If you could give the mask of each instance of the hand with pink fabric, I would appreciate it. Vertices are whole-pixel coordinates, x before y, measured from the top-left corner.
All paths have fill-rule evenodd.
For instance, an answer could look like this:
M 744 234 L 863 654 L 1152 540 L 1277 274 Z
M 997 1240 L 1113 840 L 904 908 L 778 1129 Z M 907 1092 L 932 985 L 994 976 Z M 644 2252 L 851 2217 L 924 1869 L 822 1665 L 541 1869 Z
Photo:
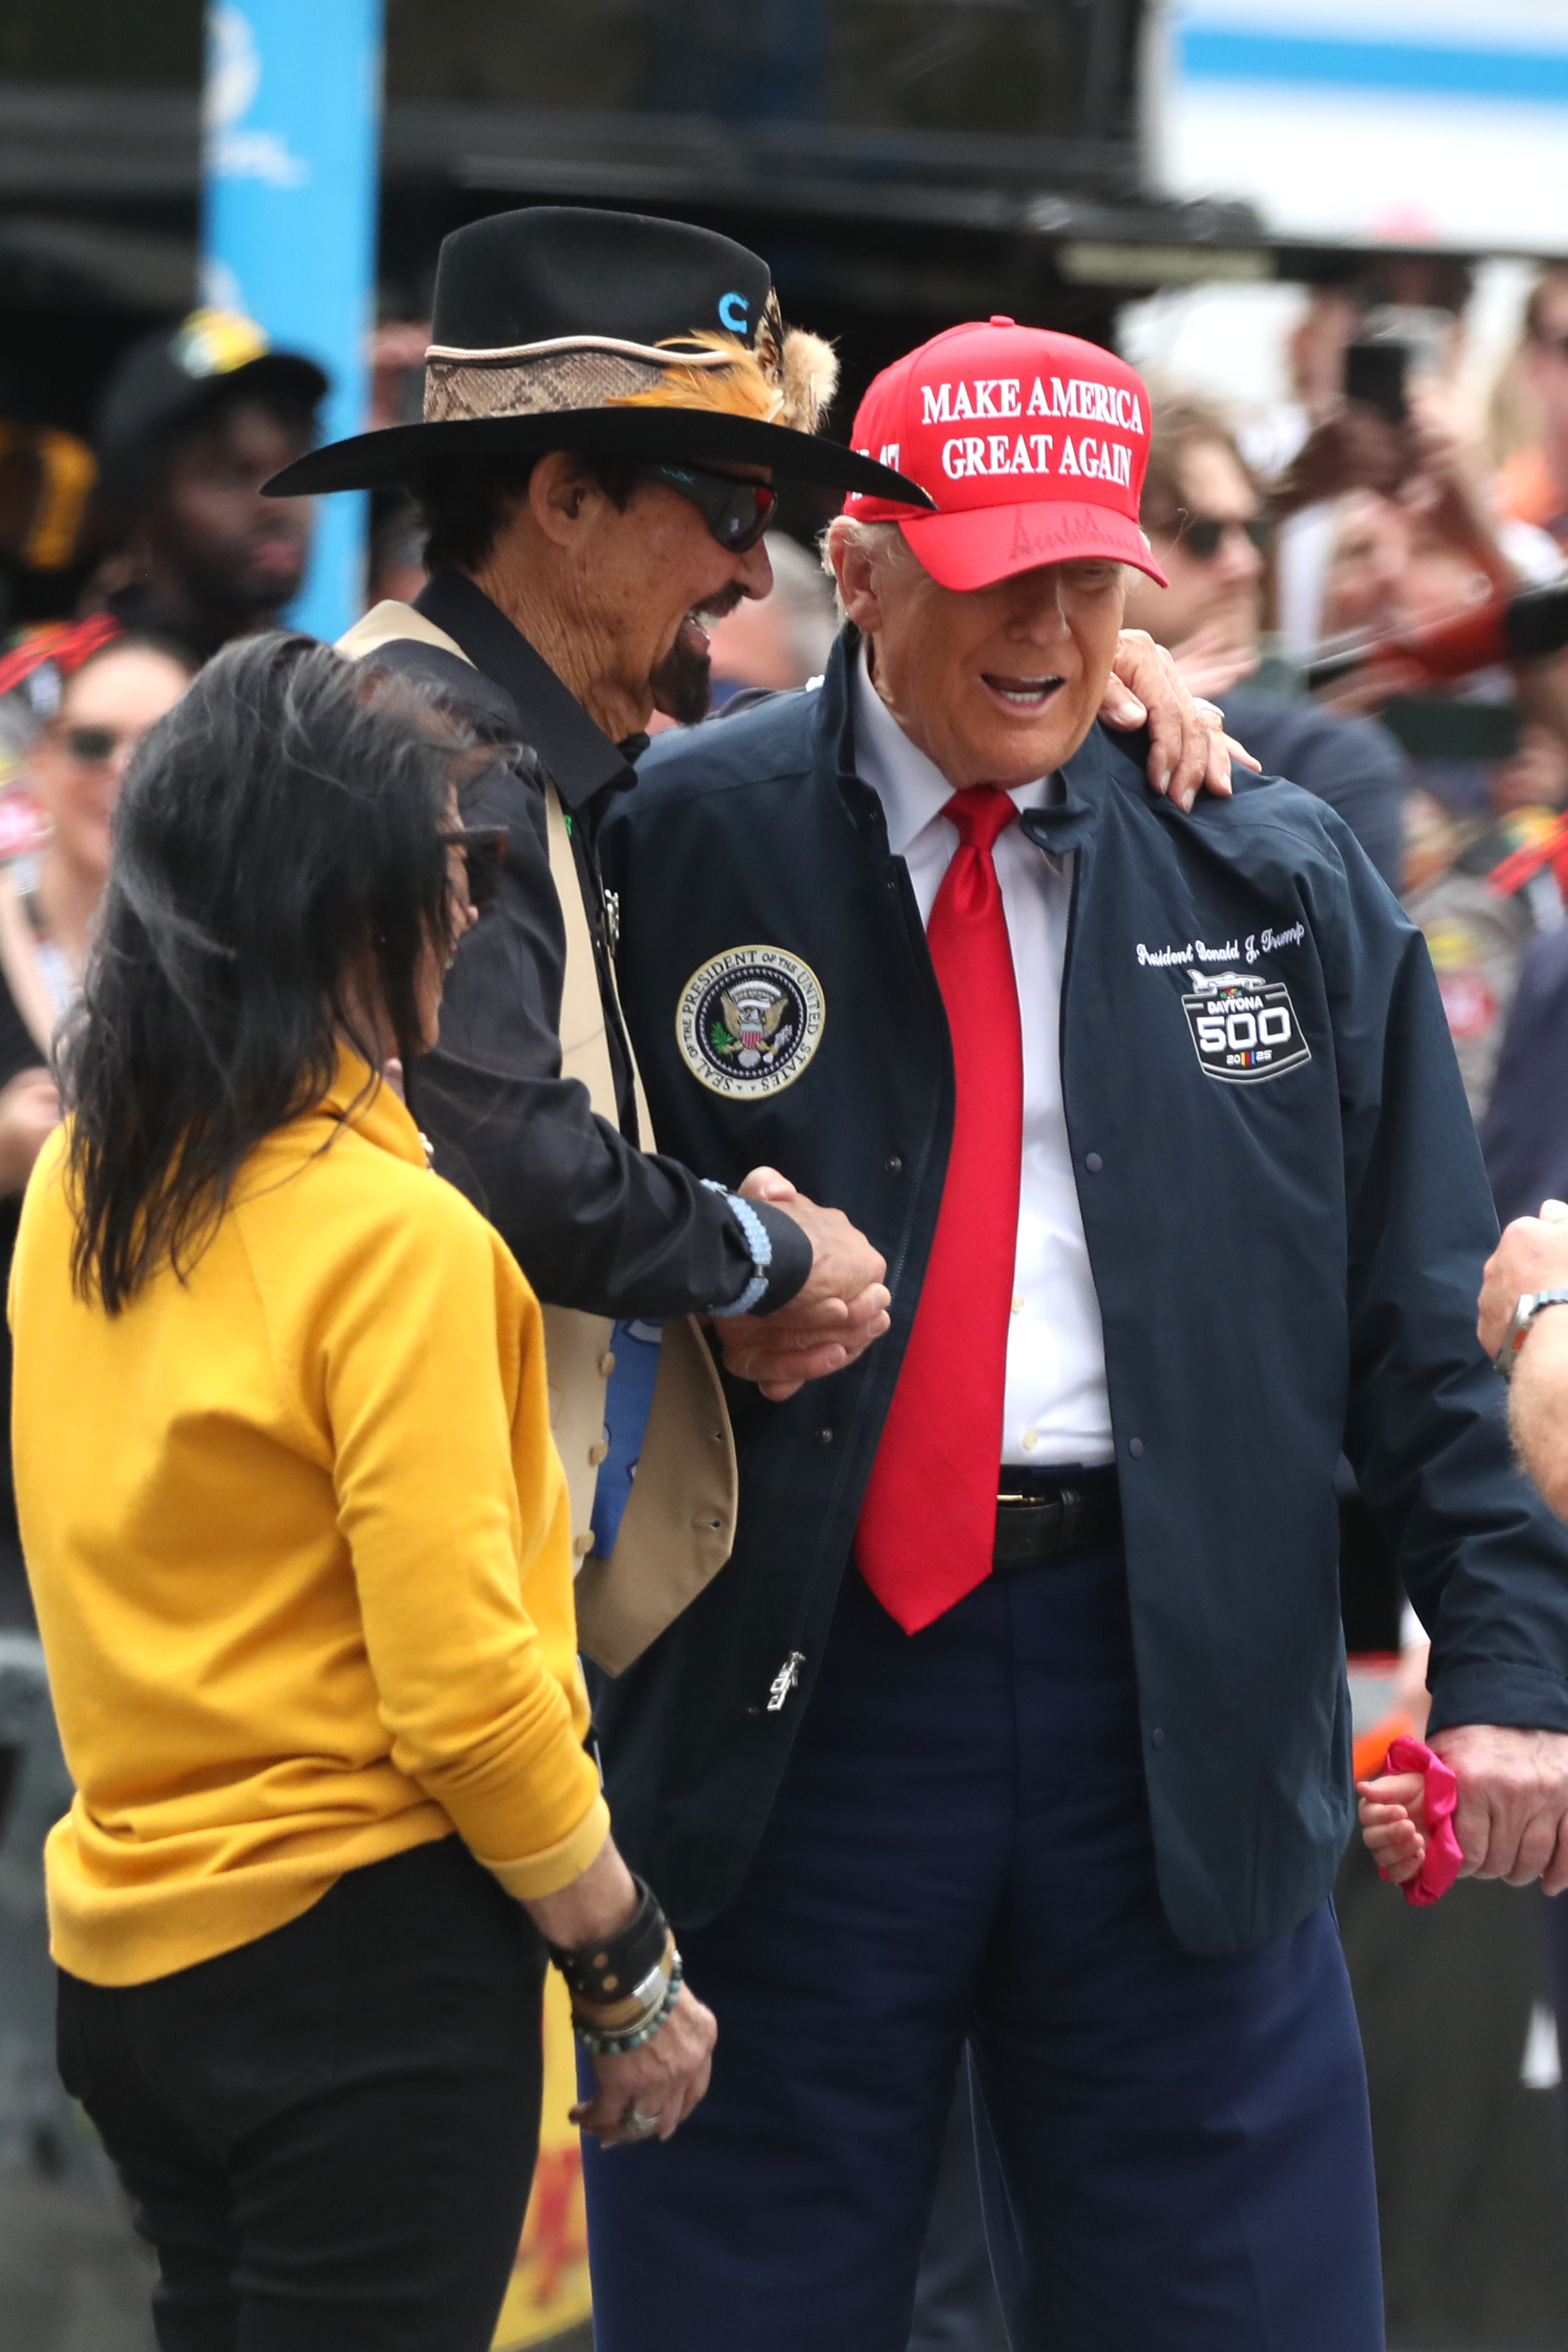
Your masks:
M 1459 1875 L 1464 1858 L 1453 1823 L 1458 1802 L 1458 1780 L 1449 1766 L 1421 1740 L 1401 1736 L 1390 1744 L 1383 1774 L 1358 1783 L 1363 1836 L 1383 1875 L 1402 1886 L 1408 1902 L 1419 1906 L 1436 1903 Z

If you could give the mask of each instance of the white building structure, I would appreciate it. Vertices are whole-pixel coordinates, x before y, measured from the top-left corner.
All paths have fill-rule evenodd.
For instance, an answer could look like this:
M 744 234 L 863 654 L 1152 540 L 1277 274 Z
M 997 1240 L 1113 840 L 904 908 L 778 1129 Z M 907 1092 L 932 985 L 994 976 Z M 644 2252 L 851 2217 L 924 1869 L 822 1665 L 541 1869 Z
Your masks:
M 1157 35 L 1164 69 L 1152 75 L 1152 170 L 1172 194 L 1245 196 L 1279 236 L 1540 255 L 1568 254 L 1568 0 L 1174 0 Z
M 1462 373 L 1479 394 L 1514 339 L 1535 258 L 1568 256 L 1568 0 L 1164 0 L 1151 26 L 1144 79 L 1148 164 L 1153 184 L 1173 197 L 1240 197 L 1255 205 L 1270 236 L 1312 244 L 1445 248 L 1500 257 L 1483 263 L 1469 313 Z M 1189 286 L 1128 307 L 1121 343 L 1134 363 L 1224 392 L 1259 410 L 1287 400 L 1284 341 L 1305 299 L 1295 286 Z

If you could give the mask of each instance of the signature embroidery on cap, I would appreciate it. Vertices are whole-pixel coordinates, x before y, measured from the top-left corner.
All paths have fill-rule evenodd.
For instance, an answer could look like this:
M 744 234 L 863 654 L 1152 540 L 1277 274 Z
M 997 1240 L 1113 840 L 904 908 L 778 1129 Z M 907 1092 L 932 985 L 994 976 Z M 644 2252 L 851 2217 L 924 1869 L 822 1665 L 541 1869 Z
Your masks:
M 677 1037 L 683 1058 L 697 1079 L 715 1093 L 730 1097 L 761 1097 L 794 1084 L 816 1052 L 825 1027 L 825 1000 L 818 978 L 807 964 L 775 946 L 750 945 L 735 948 L 707 961 L 693 973 L 681 992 L 676 1016 Z
M 1200 1066 L 1209 1077 L 1229 1084 L 1249 1084 L 1273 1078 L 1311 1059 L 1310 1048 L 1302 1034 L 1286 984 L 1232 971 L 1212 974 L 1190 968 L 1187 976 L 1194 991 L 1181 999 Z

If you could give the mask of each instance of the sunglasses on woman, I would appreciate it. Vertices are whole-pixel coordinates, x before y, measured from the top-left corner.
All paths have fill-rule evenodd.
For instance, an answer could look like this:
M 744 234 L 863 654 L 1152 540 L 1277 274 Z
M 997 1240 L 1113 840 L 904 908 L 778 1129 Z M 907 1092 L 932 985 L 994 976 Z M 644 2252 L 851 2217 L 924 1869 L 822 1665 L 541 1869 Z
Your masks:
M 478 911 L 492 904 L 497 897 L 509 838 L 507 827 L 456 827 L 443 830 L 437 836 L 446 847 L 458 849 L 464 860 L 468 902 Z
M 64 743 L 68 755 L 80 764 L 101 765 L 111 760 L 122 743 L 133 744 L 140 739 L 137 730 L 82 724 L 67 728 L 64 731 Z
M 661 463 L 638 467 L 639 478 L 661 483 L 699 509 L 714 541 L 729 553 L 744 553 L 755 546 L 768 529 L 778 504 L 777 493 L 767 484 L 734 478 L 697 468 Z
M 1188 516 L 1178 523 L 1168 527 L 1164 535 L 1176 542 L 1194 560 L 1205 563 L 1216 559 L 1227 532 L 1241 531 L 1258 553 L 1266 553 L 1272 542 L 1274 525 L 1262 516 L 1247 519 Z

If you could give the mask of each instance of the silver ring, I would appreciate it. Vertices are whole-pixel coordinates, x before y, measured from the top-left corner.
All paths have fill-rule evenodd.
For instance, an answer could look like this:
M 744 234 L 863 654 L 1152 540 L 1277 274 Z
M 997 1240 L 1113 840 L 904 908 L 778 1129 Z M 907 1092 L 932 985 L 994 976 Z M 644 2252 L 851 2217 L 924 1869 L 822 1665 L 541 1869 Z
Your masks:
M 646 2114 L 633 2103 L 626 2107 L 620 2120 L 620 2129 L 628 2138 L 642 2139 L 658 2129 L 661 2118 L 658 2114 Z

